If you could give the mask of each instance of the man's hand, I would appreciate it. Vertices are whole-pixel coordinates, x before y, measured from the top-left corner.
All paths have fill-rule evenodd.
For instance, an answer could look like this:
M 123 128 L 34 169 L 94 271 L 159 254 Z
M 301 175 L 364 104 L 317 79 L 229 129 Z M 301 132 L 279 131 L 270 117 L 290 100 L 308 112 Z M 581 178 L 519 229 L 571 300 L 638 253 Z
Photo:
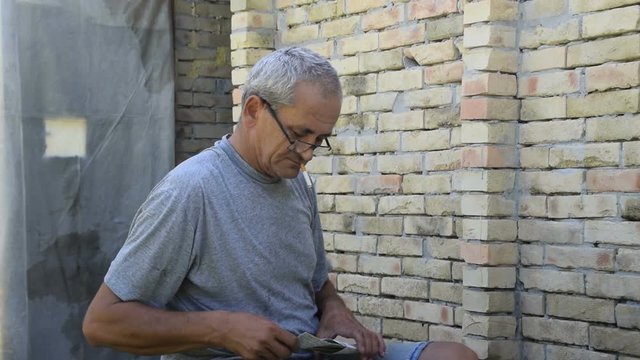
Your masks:
M 229 313 L 227 321 L 226 331 L 223 339 L 222 346 L 226 349 L 238 354 L 244 359 L 254 360 L 255 359 L 265 359 L 272 360 L 288 358 L 297 346 L 297 337 L 291 333 L 283 329 L 273 322 L 265 318 L 255 315 L 247 313 Z
M 381 335 L 367 329 L 357 321 L 353 314 L 346 306 L 335 290 L 331 283 L 327 282 L 318 295 L 318 302 L 322 313 L 320 321 L 320 325 L 316 336 L 322 338 L 333 338 L 337 336 L 342 336 L 355 339 L 358 350 L 362 358 L 366 360 L 375 358 L 375 356 L 384 356 L 385 348 L 385 344 Z

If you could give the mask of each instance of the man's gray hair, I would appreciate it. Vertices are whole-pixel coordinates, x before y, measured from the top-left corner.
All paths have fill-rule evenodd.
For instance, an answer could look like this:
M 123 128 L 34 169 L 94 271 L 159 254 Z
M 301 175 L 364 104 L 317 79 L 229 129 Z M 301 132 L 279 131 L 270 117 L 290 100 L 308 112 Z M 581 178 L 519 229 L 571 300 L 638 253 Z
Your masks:
M 267 101 L 276 109 L 281 106 L 288 106 L 293 105 L 294 90 L 297 83 L 306 82 L 319 86 L 324 97 L 336 96 L 342 98 L 341 86 L 336 71 L 327 60 L 309 49 L 298 47 L 290 47 L 277 50 L 259 60 L 253 67 L 243 88 L 242 105 L 243 107 L 247 98 L 252 95 L 256 95 Z

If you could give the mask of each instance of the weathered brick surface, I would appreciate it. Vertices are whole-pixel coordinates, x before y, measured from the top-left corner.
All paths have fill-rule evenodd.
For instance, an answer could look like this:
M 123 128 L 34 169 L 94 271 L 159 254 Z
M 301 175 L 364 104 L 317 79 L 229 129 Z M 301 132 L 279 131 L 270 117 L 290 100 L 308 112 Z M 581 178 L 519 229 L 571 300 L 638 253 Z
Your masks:
M 588 323 L 575 321 L 549 319 L 534 317 L 523 317 L 522 322 L 523 336 L 536 340 L 557 341 L 568 344 L 579 345 L 587 345 L 589 341 L 588 333 L 589 329 Z
M 234 91 L 232 100 L 206 95 L 221 85 L 210 80 L 231 67 L 211 59 L 231 55 L 233 85 L 241 85 L 255 62 L 275 46 L 303 45 L 325 56 L 336 67 L 344 93 L 341 114 L 330 140 L 334 150 L 315 159 L 307 166 L 314 177 L 329 260 L 335 265 L 330 277 L 363 323 L 388 337 L 410 340 L 464 341 L 483 359 L 631 359 L 637 356 L 640 244 L 640 199 L 637 195 L 640 160 L 639 2 L 635 0 L 494 0 L 358 1 L 277 0 L 273 3 L 245 1 L 230 5 L 235 18 L 219 24 L 233 32 L 226 53 L 217 54 L 216 24 L 192 15 L 193 3 L 179 1 L 176 5 L 176 43 L 183 47 L 176 52 L 176 119 L 197 122 L 205 127 L 179 126 L 186 134 L 200 133 L 179 147 L 195 149 L 206 130 L 213 135 L 221 134 L 218 119 L 232 114 L 217 113 L 216 106 L 233 106 L 237 117 L 242 90 Z M 215 7 L 200 6 L 205 15 L 212 16 Z

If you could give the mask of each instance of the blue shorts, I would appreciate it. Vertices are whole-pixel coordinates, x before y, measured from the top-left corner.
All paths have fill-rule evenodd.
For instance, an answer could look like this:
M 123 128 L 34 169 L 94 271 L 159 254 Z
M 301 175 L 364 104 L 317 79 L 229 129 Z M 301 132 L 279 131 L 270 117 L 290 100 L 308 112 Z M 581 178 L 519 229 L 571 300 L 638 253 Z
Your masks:
M 377 357 L 378 360 L 418 360 L 422 352 L 429 343 L 428 341 L 424 342 L 410 342 L 388 341 L 386 343 L 386 351 L 384 357 Z M 344 355 L 342 356 L 326 356 L 325 359 L 338 360 L 355 360 L 359 359 L 359 355 L 354 356 L 352 355 Z
M 422 352 L 429 342 L 410 342 L 386 341 L 386 351 L 384 357 L 377 357 L 378 360 L 418 360 Z M 160 359 L 167 360 L 197 359 L 224 360 L 242 360 L 242 358 L 234 354 L 222 349 L 205 349 L 201 350 L 190 351 L 188 356 L 185 354 L 177 354 L 165 355 Z M 360 360 L 360 355 L 328 355 L 316 357 L 310 353 L 305 354 L 298 354 L 298 356 L 292 356 L 292 359 L 304 359 L 315 360 L 319 359 L 342 360 Z

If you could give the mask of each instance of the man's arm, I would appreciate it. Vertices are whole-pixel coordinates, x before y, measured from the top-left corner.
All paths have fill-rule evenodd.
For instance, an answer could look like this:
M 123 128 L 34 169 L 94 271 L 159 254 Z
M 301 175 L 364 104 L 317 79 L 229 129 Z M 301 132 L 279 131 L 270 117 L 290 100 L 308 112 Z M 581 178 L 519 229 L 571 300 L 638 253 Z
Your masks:
M 265 358 L 270 359 L 279 359 L 288 357 L 297 344 L 297 338 L 269 320 L 252 314 L 220 311 L 198 312 L 178 312 L 159 309 L 134 301 L 122 301 L 103 283 L 89 307 L 83 323 L 83 331 L 89 343 L 95 346 L 108 346 L 119 350 L 143 355 L 166 354 L 207 347 L 223 348 L 238 354 L 247 359 Z
M 360 324 L 342 300 L 331 282 L 327 280 L 321 289 L 316 295 L 316 302 L 321 314 L 319 331 L 315 334 L 319 337 L 328 337 L 332 338 L 338 335 L 355 339 L 357 344 L 358 350 L 364 359 L 373 359 L 376 355 L 383 356 L 385 351 L 385 345 L 381 335 L 374 332 L 370 331 Z

